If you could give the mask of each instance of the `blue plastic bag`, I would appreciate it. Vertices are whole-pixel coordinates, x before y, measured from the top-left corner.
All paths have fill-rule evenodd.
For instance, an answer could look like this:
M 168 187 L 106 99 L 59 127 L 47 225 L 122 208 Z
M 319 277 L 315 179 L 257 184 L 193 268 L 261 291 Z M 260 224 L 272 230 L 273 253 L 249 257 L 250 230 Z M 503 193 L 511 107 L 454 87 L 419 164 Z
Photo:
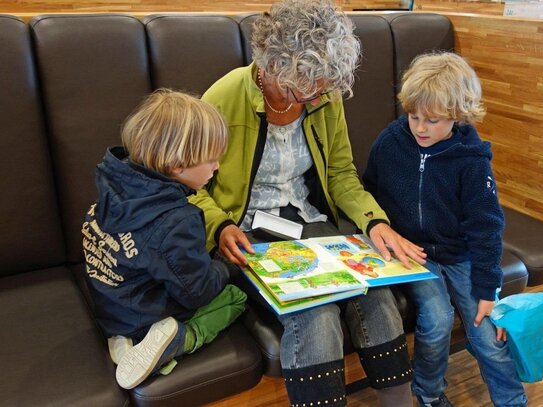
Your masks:
M 530 383 L 539 381 L 543 379 L 543 293 L 523 293 L 506 297 L 497 303 L 490 316 L 491 321 L 498 327 L 504 328 L 507 333 L 507 340 L 511 355 L 515 362 L 517 372 L 521 381 Z

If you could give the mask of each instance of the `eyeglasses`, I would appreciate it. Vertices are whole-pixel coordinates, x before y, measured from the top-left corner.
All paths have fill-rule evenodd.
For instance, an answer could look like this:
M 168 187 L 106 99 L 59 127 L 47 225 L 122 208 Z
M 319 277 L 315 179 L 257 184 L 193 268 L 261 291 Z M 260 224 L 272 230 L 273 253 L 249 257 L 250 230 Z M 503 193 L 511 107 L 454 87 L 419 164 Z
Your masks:
M 331 92 L 330 90 L 323 91 L 319 92 L 314 95 L 310 97 L 299 99 L 292 90 L 291 88 L 287 88 L 288 90 L 292 95 L 295 101 L 300 104 L 310 103 L 316 99 L 321 97 Z

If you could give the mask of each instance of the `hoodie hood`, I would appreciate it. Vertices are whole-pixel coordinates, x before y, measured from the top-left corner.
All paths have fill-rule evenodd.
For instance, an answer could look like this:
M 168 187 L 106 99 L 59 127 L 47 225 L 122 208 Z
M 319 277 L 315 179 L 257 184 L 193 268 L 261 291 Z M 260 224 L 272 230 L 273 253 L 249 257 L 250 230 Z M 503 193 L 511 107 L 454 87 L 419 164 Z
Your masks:
M 97 166 L 95 179 L 100 198 L 97 202 L 95 210 L 97 219 L 103 231 L 110 234 L 138 230 L 170 210 L 187 205 L 187 195 L 194 192 L 189 188 L 165 176 L 133 162 L 128 157 L 128 153 L 121 147 L 114 147 L 107 150 L 102 163 Z
M 482 156 L 486 157 L 490 160 L 492 158 L 491 145 L 489 142 L 483 141 L 480 138 L 475 128 L 469 124 L 455 124 L 453 127 L 453 136 L 459 141 L 438 154 L 454 157 L 477 156 Z M 406 114 L 397 120 L 398 125 L 393 127 L 396 134 L 400 137 L 406 138 L 406 133 L 409 137 L 408 138 L 414 145 L 418 147 L 414 137 L 409 128 L 408 119 Z

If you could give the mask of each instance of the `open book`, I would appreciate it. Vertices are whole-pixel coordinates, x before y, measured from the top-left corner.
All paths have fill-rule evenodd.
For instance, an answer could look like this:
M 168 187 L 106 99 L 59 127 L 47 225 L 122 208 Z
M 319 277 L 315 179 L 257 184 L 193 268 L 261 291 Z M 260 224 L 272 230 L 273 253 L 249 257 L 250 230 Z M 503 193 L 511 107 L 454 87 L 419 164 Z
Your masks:
M 411 260 L 411 269 L 406 269 L 396 258 L 387 263 L 374 247 L 369 239 L 362 235 L 340 236 L 326 237 L 253 244 L 255 254 L 245 253 L 249 265 L 244 270 L 244 274 L 255 286 L 271 307 L 279 314 L 283 314 L 363 294 L 371 287 L 409 282 L 437 277 L 424 267 Z

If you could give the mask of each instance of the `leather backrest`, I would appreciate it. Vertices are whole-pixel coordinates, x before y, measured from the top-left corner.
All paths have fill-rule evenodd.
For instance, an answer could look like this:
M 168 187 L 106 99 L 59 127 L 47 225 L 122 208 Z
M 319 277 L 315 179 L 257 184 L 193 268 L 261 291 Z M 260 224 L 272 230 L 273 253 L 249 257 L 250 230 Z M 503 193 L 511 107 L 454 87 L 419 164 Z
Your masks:
M 361 177 L 364 170 L 371 145 L 380 132 L 395 118 L 394 75 L 393 65 L 394 57 L 393 38 L 387 21 L 379 15 L 371 15 L 351 14 L 351 18 L 355 24 L 355 33 L 360 39 L 362 46 L 362 58 L 359 67 L 356 72 L 356 80 L 353 88 L 354 97 L 345 101 L 345 111 L 350 137 L 354 163 Z
M 221 15 L 174 14 L 148 16 L 143 23 L 131 16 L 108 14 L 74 15 L 40 16 L 33 19 L 30 25 L 35 44 L 36 57 L 42 89 L 58 196 L 64 231 L 67 241 L 68 260 L 74 262 L 82 261 L 80 226 L 85 211 L 95 199 L 94 168 L 101 159 L 106 147 L 120 142 L 119 133 L 123 120 L 153 88 L 168 87 L 200 94 L 225 73 L 251 61 L 250 38 L 255 14 L 232 17 Z M 413 13 L 399 13 L 376 15 L 350 13 L 363 47 L 363 56 L 354 87 L 354 98 L 345 101 L 345 110 L 355 164 L 360 173 L 364 170 L 369 148 L 380 131 L 400 113 L 395 98 L 400 74 L 416 54 L 435 49 L 452 49 L 454 44 L 451 24 L 446 17 L 433 14 Z
M 6 275 L 18 272 L 56 265 L 64 261 L 64 248 L 50 160 L 39 93 L 39 87 L 36 75 L 27 24 L 15 17 L 0 15 L 0 54 L 2 58 L 0 65 L 0 149 L 2 156 L 0 163 L 0 190 L 2 194 L 0 201 L 0 275 Z
M 395 81 L 397 85 L 397 93 L 400 89 L 401 77 L 404 71 L 415 57 L 420 54 L 436 51 L 454 51 L 454 34 L 452 24 L 448 18 L 439 14 L 425 13 L 392 13 L 383 15 L 389 21 L 395 45 L 394 57 Z M 400 104 L 397 104 L 397 116 L 404 114 Z
M 244 65 L 249 65 L 252 61 L 252 57 L 251 38 L 253 30 L 253 24 L 256 19 L 260 14 L 258 13 L 242 16 L 244 17 L 239 19 L 239 24 L 242 37 L 243 48 L 244 52 Z
M 144 20 L 147 33 L 150 51 L 150 62 L 154 88 L 167 87 L 199 95 L 203 94 L 215 81 L 233 69 L 244 65 L 243 53 L 238 23 L 232 18 L 222 15 L 169 14 L 148 16 Z
M 124 15 L 96 14 L 92 15 L 60 15 L 40 16 L 33 19 L 30 24 L 35 43 L 37 60 L 43 91 L 43 97 L 49 126 L 52 155 L 55 165 L 55 175 L 67 244 L 68 260 L 74 262 L 82 261 L 81 225 L 85 212 L 97 196 L 94 180 L 95 165 L 100 162 L 107 146 L 120 144 L 120 128 L 125 118 L 151 90 L 145 34 L 143 24 L 136 18 Z

